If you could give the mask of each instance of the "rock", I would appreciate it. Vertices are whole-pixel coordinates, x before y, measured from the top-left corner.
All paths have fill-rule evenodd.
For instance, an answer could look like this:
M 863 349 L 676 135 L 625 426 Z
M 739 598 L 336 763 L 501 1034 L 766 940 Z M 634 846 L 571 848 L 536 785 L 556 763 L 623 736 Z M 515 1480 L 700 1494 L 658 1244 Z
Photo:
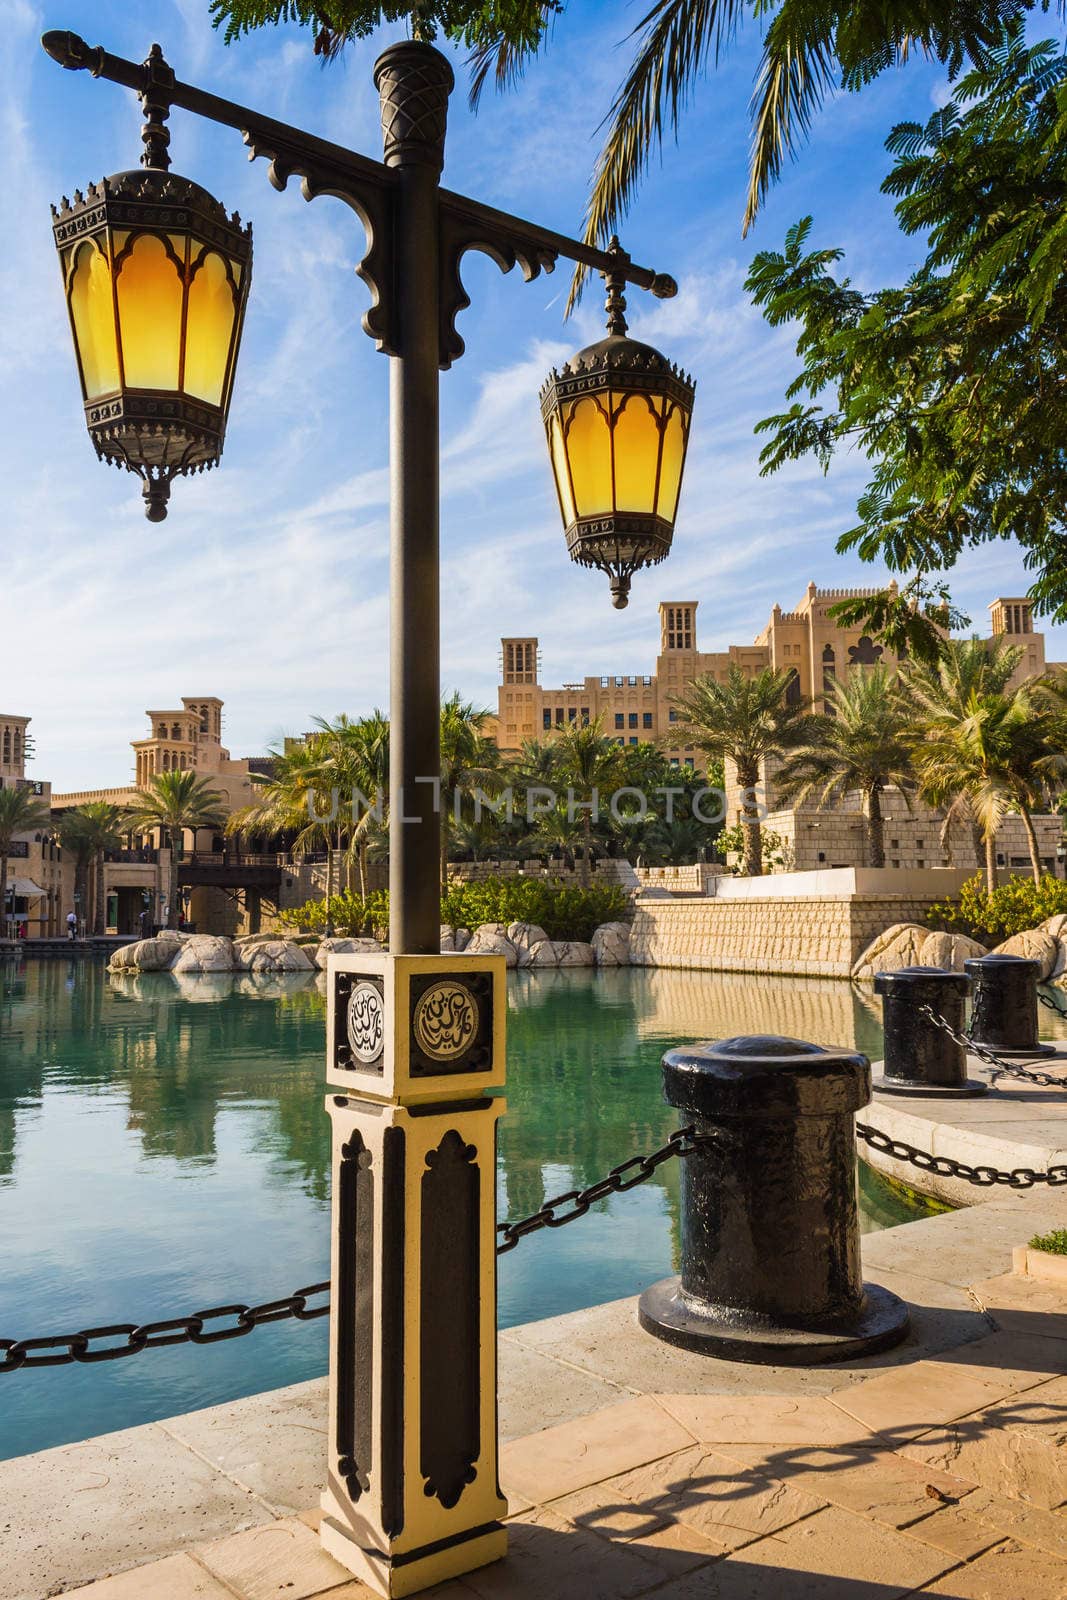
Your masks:
M 440 928 L 440 948 L 442 953 L 460 953 L 466 950 L 471 938 L 470 930 L 462 927 L 455 928 L 449 925 L 442 924 Z
M 179 973 L 231 972 L 234 968 L 234 952 L 232 940 L 228 937 L 205 935 L 196 935 L 185 941 L 173 961 L 170 970 Z
M 612 922 L 601 925 L 594 931 L 591 942 L 595 963 L 599 966 L 617 966 L 629 964 L 630 958 L 629 949 L 630 929 L 628 924 L 623 922 Z
M 504 956 L 506 965 L 512 969 L 518 962 L 518 954 L 515 947 L 506 936 L 506 932 L 503 924 L 484 924 L 476 930 L 465 950 L 466 954 L 488 954 Z
M 552 941 L 545 939 L 535 943 L 527 949 L 519 951 L 518 965 L 525 968 L 552 968 L 594 965 L 593 945 L 576 941 Z
M 169 970 L 179 955 L 186 940 L 180 940 L 172 935 L 161 935 L 121 947 L 113 952 L 109 964 L 110 970 L 157 971 Z
M 558 968 L 559 962 L 557 947 L 554 942 L 544 939 L 518 952 L 518 965 L 523 968 Z
M 918 964 L 962 972 L 966 960 L 982 957 L 988 953 L 985 946 L 963 934 L 940 931 L 928 933 L 920 948 Z
M 1059 954 L 1059 940 L 1042 927 L 1016 933 L 997 947 L 995 953 L 1037 960 L 1040 964 L 1039 980 L 1043 980 L 1053 973 Z
M 274 939 L 236 953 L 242 969 L 254 974 L 287 973 L 306 971 L 312 969 L 312 962 L 304 949 L 285 939 Z
M 217 1002 L 226 999 L 231 995 L 236 980 L 233 971 L 192 971 L 178 972 L 172 969 L 170 976 L 183 1000 L 197 1004 Z
M 325 969 L 329 954 L 356 954 L 381 953 L 382 946 L 374 938 L 362 937 L 334 936 L 322 939 L 314 951 L 305 948 L 305 953 L 309 955 L 315 967 Z
M 555 948 L 558 953 L 558 966 L 563 967 L 581 967 L 594 965 L 594 952 L 592 944 L 579 941 L 555 941 Z
M 547 940 L 548 936 L 544 929 L 537 925 L 524 922 L 513 922 L 506 927 L 506 936 L 516 948 L 520 954 L 520 966 L 522 951 L 530 949 L 533 945 Z
M 470 929 L 465 927 L 460 927 L 455 929 L 454 933 L 455 945 L 455 951 L 460 952 L 465 951 L 469 946 L 472 935 Z
M 874 939 L 856 960 L 851 973 L 854 979 L 871 979 L 880 971 L 898 970 L 907 966 L 921 964 L 920 951 L 931 930 L 917 923 L 899 923 L 892 925 Z

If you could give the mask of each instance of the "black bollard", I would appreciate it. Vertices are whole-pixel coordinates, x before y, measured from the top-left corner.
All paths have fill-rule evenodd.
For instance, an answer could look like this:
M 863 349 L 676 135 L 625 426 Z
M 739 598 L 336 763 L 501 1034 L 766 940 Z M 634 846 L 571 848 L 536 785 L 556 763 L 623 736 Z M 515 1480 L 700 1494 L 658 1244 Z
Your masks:
M 1055 1046 L 1039 1042 L 1037 984 L 1042 970 L 1039 961 L 994 952 L 984 957 L 966 960 L 965 970 L 972 983 L 971 1037 L 978 1043 L 1006 1057 L 1033 1057 L 1056 1055 Z
M 942 1018 L 961 1036 L 964 1031 L 964 1007 L 970 981 L 965 974 L 932 967 L 916 966 L 875 974 L 874 990 L 883 997 L 884 1073 L 873 1078 L 874 1093 L 943 1098 L 984 1095 L 989 1087 L 984 1081 L 967 1078 L 967 1050 L 924 1013 L 925 1006 Z
M 655 1284 L 640 1297 L 639 1319 L 643 1328 L 673 1345 L 726 1359 L 792 1365 L 838 1360 L 887 1348 L 906 1335 L 909 1309 L 895 1294 L 861 1280 L 854 1112 L 870 1100 L 870 1065 L 865 1056 L 776 1036 L 739 1038 L 667 1052 L 663 1059 L 664 1097 L 695 1125 L 698 1147 L 683 1160 L 681 1179 L 681 1274 Z

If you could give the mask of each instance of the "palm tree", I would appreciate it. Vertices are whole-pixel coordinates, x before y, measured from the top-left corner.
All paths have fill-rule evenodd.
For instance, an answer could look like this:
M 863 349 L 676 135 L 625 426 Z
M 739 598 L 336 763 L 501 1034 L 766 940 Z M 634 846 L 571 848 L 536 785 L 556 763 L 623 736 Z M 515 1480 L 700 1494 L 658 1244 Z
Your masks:
M 75 852 L 76 878 L 80 877 L 85 886 L 81 903 L 92 910 L 87 916 L 94 936 L 102 937 L 106 930 L 106 897 L 104 891 L 104 857 L 106 851 L 121 848 L 125 817 L 120 807 L 102 801 L 86 803 L 63 812 L 58 822 L 62 846 Z
M 786 799 L 798 804 L 815 794 L 824 805 L 856 791 L 861 796 L 866 827 L 869 865 L 878 868 L 885 865 L 884 826 L 881 799 L 886 787 L 898 787 L 910 809 L 909 789 L 914 786 L 909 745 L 910 709 L 908 699 L 896 674 L 883 665 L 852 671 L 847 678 L 835 682 L 831 694 L 831 714 L 807 718 L 804 742 L 792 751 L 776 779 Z
M 464 797 L 476 786 L 488 794 L 500 785 L 502 763 L 497 746 L 483 731 L 491 713 L 461 699 L 457 691 L 442 702 L 440 718 L 440 879 L 442 895 L 448 891 L 448 854 L 451 835 L 458 817 L 462 815 Z
M 846 4 L 839 0 L 652 0 L 629 37 L 634 54 L 607 117 L 608 130 L 596 164 L 586 214 L 586 242 L 604 245 L 624 218 L 641 177 L 666 136 L 675 136 L 700 79 L 725 53 L 748 13 L 762 29 L 763 49 L 752 102 L 754 124 L 743 231 L 749 229 L 768 190 L 805 137 L 823 100 L 841 87 L 857 91 L 887 68 L 905 64 L 913 55 L 938 59 L 954 74 L 1000 42 L 1008 17 L 1034 9 L 1040 0 L 883 0 L 877 5 Z M 471 99 L 476 101 L 490 73 L 502 89 L 515 81 L 544 44 L 556 5 L 531 3 L 541 25 L 516 28 L 510 15 L 480 38 L 475 28 Z M 572 302 L 585 274 L 581 267 L 575 275 Z
M 1008 644 L 1003 635 L 986 642 L 976 636 L 965 640 L 943 638 L 937 664 L 910 663 L 902 673 L 923 725 L 943 728 L 948 721 L 965 721 L 971 697 L 1004 694 L 1024 654 L 1023 647 Z M 950 850 L 952 825 L 958 820 L 965 820 L 971 828 L 976 859 L 982 861 L 986 845 L 983 830 L 966 790 L 956 792 L 937 785 L 937 765 L 926 767 L 921 797 L 928 805 L 946 807 L 941 832 L 941 845 Z
M 928 720 L 912 752 L 922 793 L 963 796 L 980 823 L 984 850 L 987 889 L 992 894 L 997 882 L 995 839 L 998 828 L 1010 809 L 1018 810 L 1026 832 L 1035 882 L 1040 880 L 1041 864 L 1031 814 L 1044 799 L 1047 733 L 1031 690 L 1025 685 L 1009 694 L 981 694 L 973 689 L 958 716 L 954 710 Z
M 556 733 L 553 740 L 556 756 L 556 779 L 568 789 L 567 804 L 572 813 L 577 806 L 581 808 L 582 851 L 580 881 L 584 888 L 590 884 L 593 823 L 592 806 L 598 806 L 602 795 L 611 795 L 623 776 L 622 748 L 612 739 L 603 735 L 601 718 L 587 723 L 574 720 Z
M 156 773 L 126 814 L 125 823 L 128 828 L 159 831 L 167 840 L 170 850 L 167 927 L 176 928 L 178 924 L 178 881 L 179 859 L 186 830 L 196 833 L 201 828 L 217 829 L 224 826 L 224 798 L 191 770 Z
M 741 821 L 744 829 L 744 874 L 751 876 L 762 875 L 761 829 L 756 794 L 762 763 L 780 757 L 802 737 L 805 702 L 787 702 L 787 692 L 793 677 L 791 669 L 764 668 L 747 678 L 738 664 L 731 664 L 724 682 L 718 682 L 710 673 L 696 678 L 685 691 L 672 698 L 672 704 L 682 714 L 674 737 L 700 751 L 709 761 L 730 760 L 735 766 L 742 795 Z
M 50 823 L 50 807 L 34 794 L 29 784 L 20 784 L 0 786 L 0 937 L 6 934 L 7 918 L 8 871 L 12 844 L 16 835 L 33 832 L 48 827 Z

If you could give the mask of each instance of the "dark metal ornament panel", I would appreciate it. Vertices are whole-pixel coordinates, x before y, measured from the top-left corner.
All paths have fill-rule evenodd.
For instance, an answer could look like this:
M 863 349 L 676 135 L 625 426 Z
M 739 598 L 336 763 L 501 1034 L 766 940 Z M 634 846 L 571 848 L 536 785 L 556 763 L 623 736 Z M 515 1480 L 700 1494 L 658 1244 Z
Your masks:
M 374 1310 L 374 1182 L 371 1157 L 357 1129 L 342 1150 L 339 1177 L 338 1246 L 337 1384 L 336 1445 L 339 1472 L 354 1503 L 370 1488 L 373 1442 L 373 1373 L 376 1342 Z
M 446 1509 L 457 1504 L 465 1487 L 474 1480 L 480 1447 L 480 1321 L 479 1220 L 481 1175 L 476 1160 L 477 1150 L 452 1129 L 445 1133 L 437 1149 L 428 1153 L 421 1188 L 420 1365 L 420 1464 L 426 1496 L 435 1496 Z
M 406 1333 L 404 1311 L 406 1213 L 405 1134 L 403 1128 L 393 1127 L 384 1130 L 382 1160 L 381 1312 L 381 1413 L 379 1423 L 382 1470 L 380 1508 L 383 1533 L 392 1538 L 401 1532 L 404 1525 L 404 1374 Z
M 491 975 L 484 973 L 434 972 L 412 975 L 410 981 L 410 1025 L 409 1069 L 412 1079 L 492 1070 L 493 1020 L 494 995 Z M 424 1016 L 426 1006 L 438 992 L 445 997 L 452 992 L 470 1007 L 465 1018 L 442 1013 L 433 1031 L 440 1048 L 433 1048 L 434 1040 L 427 1033 Z M 455 1030 L 465 1022 L 465 1032 Z

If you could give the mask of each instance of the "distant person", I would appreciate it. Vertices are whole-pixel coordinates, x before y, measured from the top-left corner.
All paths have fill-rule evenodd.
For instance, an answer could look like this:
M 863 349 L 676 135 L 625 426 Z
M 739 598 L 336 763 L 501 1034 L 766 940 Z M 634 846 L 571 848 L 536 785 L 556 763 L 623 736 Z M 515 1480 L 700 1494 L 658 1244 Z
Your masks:
M 68 935 L 68 939 L 72 942 L 76 939 L 78 920 L 76 912 L 72 910 L 66 915 L 66 920 Z
M 138 920 L 140 936 L 143 939 L 148 937 L 149 921 L 149 914 L 147 909 L 142 909 L 139 915 Z

